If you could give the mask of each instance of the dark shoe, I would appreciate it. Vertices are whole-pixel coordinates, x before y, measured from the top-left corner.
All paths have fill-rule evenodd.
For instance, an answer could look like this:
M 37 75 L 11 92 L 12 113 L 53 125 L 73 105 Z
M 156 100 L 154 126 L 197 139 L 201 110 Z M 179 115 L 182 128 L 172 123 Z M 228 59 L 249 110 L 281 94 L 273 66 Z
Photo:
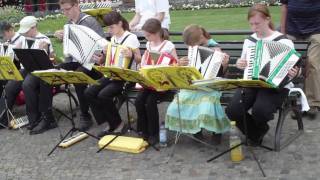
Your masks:
M 93 124 L 93 122 L 90 114 L 80 114 L 80 119 L 78 125 L 77 129 L 78 128 L 81 131 L 86 131 L 90 129 L 90 128 Z
M 221 144 L 222 138 L 222 134 L 217 134 L 213 132 L 212 134 L 212 138 L 210 139 L 212 139 L 212 143 L 215 145 L 217 145 Z
M 35 123 L 30 123 L 27 125 L 27 129 L 30 130 L 31 130 L 37 126 L 39 122 L 33 122 Z
M 317 115 L 319 111 L 318 107 L 314 106 L 311 106 L 309 111 L 306 112 L 306 117 L 308 117 L 308 119 L 312 120 L 316 119 Z
M 259 125 L 259 131 L 257 136 L 253 137 L 248 137 L 248 141 L 249 145 L 254 146 L 260 146 L 262 144 L 264 136 L 266 135 L 269 129 L 269 125 L 267 124 L 265 125 L 260 127 Z
M 124 123 L 122 120 L 116 128 L 112 127 L 108 127 L 103 130 L 99 133 L 96 135 L 101 138 L 102 137 L 106 135 L 113 134 L 122 134 L 124 130 Z
M 30 135 L 39 134 L 40 134 L 50 129 L 56 128 L 57 126 L 57 125 L 52 114 L 48 113 L 43 113 L 40 118 L 40 122 L 33 128 L 32 129 L 31 131 L 30 129 Z
M 198 139 L 204 139 L 204 137 L 202 133 L 202 131 L 200 131 L 195 134 L 193 134 L 193 138 L 194 137 Z

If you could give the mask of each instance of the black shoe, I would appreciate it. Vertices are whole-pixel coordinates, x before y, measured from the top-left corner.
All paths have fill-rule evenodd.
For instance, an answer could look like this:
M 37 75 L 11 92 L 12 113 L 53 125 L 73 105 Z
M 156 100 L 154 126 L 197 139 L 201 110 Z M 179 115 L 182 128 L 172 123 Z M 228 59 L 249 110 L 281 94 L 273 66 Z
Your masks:
M 33 122 L 35 123 L 30 123 L 27 125 L 27 129 L 30 130 L 31 130 L 36 127 L 39 123 L 40 122 Z
M 314 106 L 311 106 L 309 111 L 306 112 L 306 117 L 307 115 L 308 119 L 313 120 L 315 120 L 319 111 L 318 107 Z
M 124 127 L 124 123 L 122 120 L 117 127 L 109 127 L 109 126 L 97 134 L 97 136 L 101 138 L 101 137 L 111 134 L 121 134 L 123 133 L 125 128 Z
M 30 135 L 39 134 L 40 134 L 50 129 L 56 128 L 57 126 L 57 125 L 54 119 L 53 120 L 53 116 L 52 114 L 44 113 L 43 113 L 40 118 L 40 122 L 33 128 L 32 129 L 31 131 L 30 129 Z
M 90 128 L 93 124 L 93 122 L 90 114 L 80 114 L 80 119 L 78 125 L 78 127 L 76 127 L 80 130 L 78 131 L 86 131 L 90 129 Z
M 266 135 L 269 129 L 269 125 L 267 124 L 263 125 L 265 126 L 259 127 L 259 131 L 257 136 L 253 137 L 248 137 L 248 144 L 252 146 L 260 146 L 262 144 L 264 136 Z
M 213 132 L 212 135 L 211 140 L 212 138 L 212 143 L 215 145 L 220 145 L 222 140 L 222 134 L 217 134 Z
M 194 137 L 198 139 L 204 139 L 204 137 L 202 133 L 202 131 L 200 131 L 195 134 L 193 134 L 193 138 Z

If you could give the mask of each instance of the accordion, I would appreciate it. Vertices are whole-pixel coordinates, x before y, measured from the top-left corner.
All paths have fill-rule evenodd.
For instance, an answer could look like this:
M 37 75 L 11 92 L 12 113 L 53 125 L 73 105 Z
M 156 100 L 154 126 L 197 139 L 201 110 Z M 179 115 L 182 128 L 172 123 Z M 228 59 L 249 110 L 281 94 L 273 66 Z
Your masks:
M 287 75 L 289 70 L 297 63 L 300 58 L 300 54 L 290 47 L 282 43 L 274 41 L 266 41 L 258 40 L 255 46 L 249 47 L 249 50 L 246 56 L 247 62 L 248 60 L 248 65 L 244 72 L 244 79 L 251 80 L 259 80 L 257 79 L 263 80 L 268 83 L 274 87 L 278 87 L 280 85 Z
M 143 58 L 141 64 L 142 66 L 149 65 L 169 65 L 177 63 L 177 61 L 170 53 L 164 52 L 160 53 L 160 52 L 146 50 L 143 56 Z
M 71 57 L 78 62 L 83 65 L 86 69 L 91 70 L 95 62 L 91 59 L 94 54 L 100 54 L 108 43 L 108 41 L 96 33 L 96 32 L 89 28 L 85 26 L 73 24 L 68 24 L 64 26 L 63 47 L 63 54 L 67 57 Z
M 13 61 L 14 57 L 13 45 L 4 43 L 0 43 L 0 56 L 9 56 Z
M 81 10 L 91 9 L 104 8 L 111 8 L 113 5 L 111 1 L 106 1 L 102 2 L 94 2 L 80 3 L 79 6 Z
M 223 60 L 225 56 L 222 52 L 205 47 L 199 46 L 189 46 L 188 51 L 189 66 L 195 67 L 202 75 L 204 79 L 206 79 L 215 78 L 217 75 L 221 66 Z
M 132 62 L 131 58 L 128 58 L 124 57 L 121 51 L 125 48 L 129 48 L 122 45 L 112 43 L 108 43 L 106 50 L 106 57 L 105 66 L 110 66 L 122 68 L 126 69 L 130 69 Z

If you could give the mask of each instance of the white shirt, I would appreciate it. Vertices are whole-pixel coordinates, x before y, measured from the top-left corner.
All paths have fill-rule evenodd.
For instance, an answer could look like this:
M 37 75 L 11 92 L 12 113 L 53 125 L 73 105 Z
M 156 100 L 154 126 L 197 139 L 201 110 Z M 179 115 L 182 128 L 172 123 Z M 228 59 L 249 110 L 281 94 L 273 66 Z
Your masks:
M 140 43 L 136 35 L 130 32 L 126 31 L 125 31 L 122 36 L 118 38 L 115 36 L 114 35 L 111 39 L 111 42 L 117 44 L 121 44 L 121 42 L 125 39 L 123 38 L 127 37 L 125 41 L 124 41 L 122 45 L 126 46 L 133 49 L 136 49 L 140 47 Z
M 148 51 L 154 51 L 162 53 L 166 52 L 167 53 L 171 54 L 175 47 L 173 43 L 171 41 L 165 40 L 160 44 L 160 45 L 152 47 L 151 48 L 149 40 L 146 44 L 146 47 Z M 146 61 L 145 53 L 142 57 L 141 66 L 145 66 L 147 63 L 147 59 Z
M 141 18 L 139 22 L 135 27 L 135 28 L 140 29 L 148 19 L 153 18 L 155 17 L 157 13 L 164 12 L 165 14 L 164 18 L 161 24 L 162 28 L 170 29 L 169 28 L 170 23 L 169 6 L 169 1 L 167 0 L 135 0 L 135 9 L 136 13 L 140 14 Z

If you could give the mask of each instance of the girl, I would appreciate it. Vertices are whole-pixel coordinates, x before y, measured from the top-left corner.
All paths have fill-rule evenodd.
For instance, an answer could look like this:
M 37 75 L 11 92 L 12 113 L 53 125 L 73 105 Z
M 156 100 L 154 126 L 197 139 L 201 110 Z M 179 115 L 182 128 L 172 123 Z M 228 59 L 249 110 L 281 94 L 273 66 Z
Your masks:
M 123 129 L 124 124 L 116 107 L 113 100 L 115 96 L 121 94 L 126 81 L 116 80 L 112 80 L 104 77 L 99 80 L 100 85 L 94 85 L 90 87 L 85 90 L 85 95 L 90 106 L 92 112 L 98 124 L 108 121 L 109 126 L 97 135 L 100 137 L 112 132 L 114 133 L 119 132 Z M 108 27 L 109 31 L 112 35 L 111 41 L 112 43 L 126 46 L 127 48 L 123 49 L 121 53 L 125 57 L 131 59 L 129 64 L 131 64 L 133 60 L 137 63 L 140 63 L 141 57 L 139 49 L 140 44 L 137 38 L 137 36 L 129 32 L 129 26 L 127 20 L 122 17 L 118 12 L 114 11 L 104 16 L 104 24 Z M 100 59 L 104 59 L 101 54 Z M 102 64 L 103 62 L 99 62 Z
M 211 131 L 215 135 L 213 139 L 220 141 L 220 133 L 226 132 L 229 128 L 229 121 L 225 114 L 223 109 L 220 104 L 221 93 L 216 91 L 207 92 L 203 91 L 181 90 L 179 94 L 179 102 L 181 119 L 179 117 L 178 105 L 177 98 L 169 105 L 166 116 L 166 127 L 171 130 L 180 131 L 180 120 L 181 120 L 181 126 L 182 132 L 194 134 L 198 138 L 202 138 L 201 130 L 202 128 Z M 211 39 L 210 35 L 205 29 L 198 25 L 190 25 L 185 28 L 183 35 L 183 39 L 185 43 L 189 46 L 193 46 L 197 45 L 202 46 L 206 46 L 218 51 L 221 49 L 218 47 L 218 43 Z M 220 68 L 217 76 L 222 76 L 226 70 L 228 64 L 229 56 L 225 54 L 225 57 Z M 189 59 L 186 57 L 180 59 L 179 64 L 182 65 L 188 65 Z
M 288 94 L 288 88 L 271 89 L 251 88 L 243 88 L 243 90 L 237 90 L 226 110 L 227 115 L 231 120 L 235 120 L 238 128 L 245 134 L 244 119 L 244 112 L 240 109 L 244 108 L 246 115 L 247 132 L 248 132 L 247 136 L 251 143 L 255 145 L 261 145 L 264 135 L 269 131 L 268 121 L 273 119 L 273 115 L 279 106 L 281 105 Z M 248 64 L 245 58 L 250 46 L 254 46 L 255 42 L 250 39 L 260 40 L 277 41 L 285 44 L 293 48 L 293 43 L 291 40 L 284 38 L 280 32 L 274 30 L 274 28 L 268 8 L 264 5 L 260 4 L 255 4 L 248 10 L 248 20 L 252 30 L 254 33 L 247 39 L 244 42 L 241 58 L 237 60 L 236 66 L 241 69 L 245 69 Z M 288 71 L 288 77 L 292 78 L 297 75 L 298 69 L 299 68 L 295 67 Z M 247 112 L 251 108 L 251 115 Z M 289 88 L 289 85 L 284 86 Z M 243 103 L 240 103 L 242 99 Z
M 158 142 L 159 126 L 159 115 L 157 105 L 157 101 L 161 96 L 165 95 L 165 92 L 158 92 L 148 88 L 144 88 L 138 95 L 135 104 L 136 109 L 138 118 L 138 131 L 142 133 L 145 138 L 149 138 L 149 142 L 152 144 Z M 147 50 L 144 54 L 142 58 L 141 67 L 148 65 L 148 59 L 147 57 L 148 51 L 156 51 L 162 53 L 168 53 L 177 59 L 176 51 L 173 43 L 164 39 L 166 39 L 164 31 L 161 27 L 160 21 L 152 18 L 153 19 L 148 19 L 142 27 L 143 32 L 145 37 L 148 41 L 146 44 Z

